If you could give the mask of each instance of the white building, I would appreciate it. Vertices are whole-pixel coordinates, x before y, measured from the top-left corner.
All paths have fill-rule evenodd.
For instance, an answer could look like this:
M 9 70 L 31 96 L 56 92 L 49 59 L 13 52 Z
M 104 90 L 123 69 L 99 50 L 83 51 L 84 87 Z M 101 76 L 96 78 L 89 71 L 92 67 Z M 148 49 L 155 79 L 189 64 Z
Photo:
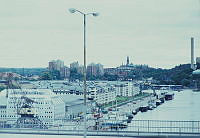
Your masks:
M 56 120 L 59 119 L 63 119 L 65 116 L 65 105 L 61 98 L 60 97 L 55 95 L 50 89 L 9 89 L 8 92 L 8 97 L 6 97 L 7 90 L 3 90 L 0 94 L 0 121 L 5 121 L 5 120 L 12 124 L 16 122 L 18 118 L 22 117 L 17 113 L 17 111 L 20 107 L 21 97 L 23 96 L 28 98 L 34 101 L 32 105 L 35 110 L 35 115 L 33 115 L 43 122 L 43 124 L 50 125 L 54 125 L 62 122 Z
M 0 122 L 5 122 L 7 117 L 7 109 L 6 111 L 7 107 L 7 101 L 5 97 L 4 95 L 4 97 L 0 96 Z M 1 94 L 1 93 L 0 92 L 0 94 Z
M 100 105 L 107 104 L 111 102 L 116 100 L 116 92 L 115 90 L 111 85 L 107 84 L 98 84 L 95 86 L 89 86 L 88 89 L 89 93 L 89 97 L 93 99 L 96 103 Z
M 116 100 L 116 96 L 129 97 L 135 96 L 135 95 L 139 93 L 139 86 L 132 82 L 109 82 L 100 81 L 96 82 L 93 82 L 93 85 L 88 85 L 89 98 L 90 98 L 96 101 L 97 104 L 101 105 L 111 103 L 115 101 Z
M 123 82 L 119 81 L 120 82 L 113 82 L 111 83 L 115 88 L 117 95 L 118 96 L 130 97 L 135 95 L 139 93 L 139 87 L 132 82 L 127 81 Z

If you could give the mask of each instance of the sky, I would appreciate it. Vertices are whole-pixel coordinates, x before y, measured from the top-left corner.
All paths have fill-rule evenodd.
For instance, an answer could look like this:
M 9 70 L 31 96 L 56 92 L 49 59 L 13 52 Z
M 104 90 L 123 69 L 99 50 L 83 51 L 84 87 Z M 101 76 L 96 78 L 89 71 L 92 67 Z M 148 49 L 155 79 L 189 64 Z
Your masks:
M 126 62 L 126 57 L 129 56 L 130 60 L 133 64 L 146 64 L 152 67 L 161 68 L 171 68 L 177 65 L 182 64 L 190 63 L 190 38 L 195 37 L 195 57 L 200 56 L 200 0 L 0 0 L 0 67 L 47 67 L 49 61 L 56 59 L 60 59 L 64 61 L 66 66 L 75 61 L 79 61 L 79 64 L 83 64 L 83 16 L 78 13 L 71 13 L 67 10 L 72 7 L 85 13 L 96 12 L 100 14 L 97 18 L 90 15 L 86 17 L 86 37 L 87 59 L 87 64 L 93 62 L 102 64 L 106 67 L 116 67 Z

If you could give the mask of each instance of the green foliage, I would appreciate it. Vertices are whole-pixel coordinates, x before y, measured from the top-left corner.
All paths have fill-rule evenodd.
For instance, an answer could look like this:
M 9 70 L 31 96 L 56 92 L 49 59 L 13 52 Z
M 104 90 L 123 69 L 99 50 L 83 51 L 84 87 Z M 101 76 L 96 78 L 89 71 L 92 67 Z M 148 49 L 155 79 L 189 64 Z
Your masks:
M 56 70 L 52 71 L 50 71 L 42 72 L 40 76 L 40 80 L 60 80 L 64 78 L 61 78 L 60 71 Z
M 183 79 L 182 81 L 181 79 L 181 85 L 189 87 L 191 83 L 191 81 L 187 79 Z
M 164 70 L 158 74 L 160 76 L 155 76 L 155 78 L 153 79 L 159 80 L 160 83 L 158 84 L 171 84 L 182 85 L 188 87 L 193 87 L 194 84 L 191 82 L 195 79 L 193 75 L 192 76 L 192 71 L 194 71 L 190 68 L 190 64 L 182 64 L 184 65 L 180 65 L 173 68 L 172 69 Z
M 128 97 L 122 96 L 118 96 L 116 97 L 117 103 L 117 105 L 121 105 L 126 103 L 130 101 L 135 101 L 140 100 L 144 98 L 149 96 L 151 94 L 147 93 L 141 93 L 137 94 L 133 96 Z M 114 102 L 109 102 L 108 104 L 102 105 L 100 107 L 104 108 L 107 107 L 111 107 L 114 103 L 114 106 L 116 101 L 112 101 Z
M 152 77 L 152 78 L 158 82 L 158 84 L 162 84 L 167 85 L 172 84 L 181 85 L 189 87 L 193 87 L 194 83 L 192 83 L 193 80 L 197 80 L 197 78 L 200 78 L 200 76 L 198 76 L 192 75 L 192 71 L 194 71 L 190 68 L 190 64 L 184 64 L 175 67 L 171 69 L 164 69 L 158 68 L 158 69 L 147 67 L 136 67 L 136 68 L 133 72 L 134 76 L 135 74 L 135 79 L 148 78 Z
M 60 73 L 60 71 L 56 70 L 54 70 L 50 72 L 51 75 L 54 80 L 61 80 L 62 79 Z
M 53 78 L 51 73 L 49 72 L 44 72 L 40 75 L 40 79 L 43 80 L 52 80 Z
M 0 86 L 0 92 L 6 88 L 4 86 Z
M 0 72 L 11 72 L 16 73 L 21 75 L 30 76 L 35 75 L 39 75 L 43 72 L 45 72 L 49 70 L 46 68 L 0 68 Z
M 139 80 L 146 79 L 152 77 L 155 81 L 156 79 L 157 84 L 178 84 L 189 87 L 194 87 L 194 82 L 192 81 L 197 81 L 195 82 L 200 83 L 200 76 L 198 75 L 192 75 L 192 69 L 190 69 L 190 64 L 184 64 L 175 67 L 171 69 L 152 68 L 147 66 L 136 66 L 134 70 L 131 71 L 126 75 L 122 78 L 120 78 L 125 80 L 132 79 Z M 51 80 L 55 79 L 59 80 L 62 79 L 59 71 L 56 70 L 51 72 L 48 71 L 47 68 L 0 68 L 0 72 L 12 72 L 27 76 L 36 75 L 40 75 L 40 79 L 45 80 Z M 87 80 L 102 80 L 115 81 L 119 79 L 118 75 L 111 75 L 106 73 L 102 76 L 93 76 L 87 75 Z M 70 69 L 70 80 L 77 80 L 75 79 L 83 80 L 83 75 L 79 73 L 76 69 L 72 69 L 71 71 Z M 200 68 L 200 64 L 197 64 L 198 68 Z
M 78 72 L 76 68 L 72 69 L 70 69 L 70 79 L 71 81 L 79 79 L 77 80 L 83 80 L 83 75 L 79 73 Z
M 105 73 L 103 77 L 104 80 L 112 81 L 116 81 L 118 78 L 118 76 L 116 75 L 112 75 Z

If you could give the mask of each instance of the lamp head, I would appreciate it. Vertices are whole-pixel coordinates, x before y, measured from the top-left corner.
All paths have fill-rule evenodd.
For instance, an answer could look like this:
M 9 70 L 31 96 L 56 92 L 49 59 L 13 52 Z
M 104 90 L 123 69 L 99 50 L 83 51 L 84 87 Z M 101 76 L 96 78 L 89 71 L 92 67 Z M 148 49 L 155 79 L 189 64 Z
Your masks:
M 97 16 L 99 16 L 99 13 L 92 13 L 92 15 L 96 17 Z
M 71 9 L 70 7 L 69 12 L 74 13 L 76 12 L 76 9 L 72 8 Z

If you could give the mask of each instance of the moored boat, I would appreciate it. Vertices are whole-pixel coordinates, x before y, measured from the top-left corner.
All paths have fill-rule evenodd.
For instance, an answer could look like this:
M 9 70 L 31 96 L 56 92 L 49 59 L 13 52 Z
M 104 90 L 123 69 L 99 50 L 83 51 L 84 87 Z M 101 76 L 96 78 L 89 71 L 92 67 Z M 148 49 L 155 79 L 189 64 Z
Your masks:
M 158 106 L 162 104 L 163 103 L 159 100 L 156 101 L 156 106 Z
M 134 109 L 132 112 L 133 115 L 136 115 L 137 113 L 136 109 L 135 111 Z
M 142 112 L 147 112 L 149 107 L 149 105 L 144 105 L 142 106 L 138 109 Z
M 174 93 L 169 93 L 165 95 L 165 100 L 172 100 L 174 97 Z

